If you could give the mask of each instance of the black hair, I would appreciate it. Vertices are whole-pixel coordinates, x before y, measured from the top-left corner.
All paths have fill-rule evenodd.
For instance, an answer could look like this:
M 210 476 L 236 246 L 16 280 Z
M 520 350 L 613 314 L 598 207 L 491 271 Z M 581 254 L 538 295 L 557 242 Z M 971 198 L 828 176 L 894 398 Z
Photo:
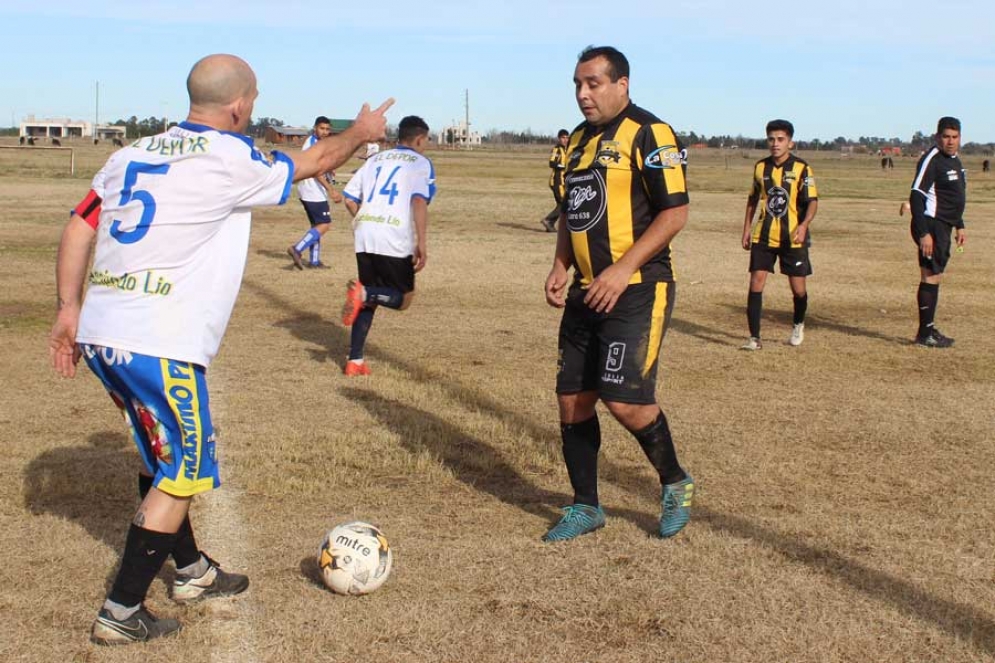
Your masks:
M 937 134 L 942 134 L 945 129 L 952 129 L 960 133 L 961 131 L 961 123 L 959 119 L 951 116 L 946 116 L 939 119 L 937 127 Z
M 793 124 L 789 121 L 782 119 L 776 119 L 767 123 L 766 128 L 766 133 L 769 134 L 775 131 L 783 131 L 787 134 L 789 138 L 793 138 L 794 132 Z
M 608 71 L 609 77 L 612 82 L 616 82 L 622 77 L 628 78 L 630 74 L 630 69 L 628 60 L 622 53 L 613 47 L 607 46 L 602 46 L 596 47 L 592 45 L 585 48 L 580 54 L 578 58 L 578 63 L 587 62 L 599 57 L 604 57 L 609 63 Z
M 325 116 L 322 115 L 317 117 L 314 122 L 314 126 L 318 126 L 320 124 L 331 124 L 330 120 Z
M 569 132 L 565 129 L 560 129 L 557 134 L 557 138 L 566 137 L 564 136 L 569 136 Z
M 402 143 L 409 142 L 420 135 L 429 134 L 429 128 L 426 122 L 421 118 L 417 116 L 407 116 L 402 118 L 398 126 L 398 141 Z

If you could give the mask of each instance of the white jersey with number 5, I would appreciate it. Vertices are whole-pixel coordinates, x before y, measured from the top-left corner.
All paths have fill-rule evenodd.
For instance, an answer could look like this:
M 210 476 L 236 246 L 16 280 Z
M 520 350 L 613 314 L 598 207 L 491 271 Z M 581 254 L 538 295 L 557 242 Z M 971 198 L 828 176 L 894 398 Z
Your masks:
M 290 193 L 294 166 L 288 157 L 275 151 L 269 160 L 244 136 L 184 122 L 159 135 L 143 138 L 113 154 L 104 167 L 104 189 L 94 262 L 79 322 L 77 341 L 207 366 L 216 355 L 239 290 L 247 254 L 252 206 L 283 204 Z
M 351 179 L 343 192 L 345 196 L 361 205 L 354 219 L 355 238 L 355 251 L 403 258 L 414 254 L 415 232 L 411 211 L 412 197 L 420 197 L 431 203 L 436 191 L 434 168 L 430 159 L 410 148 L 400 146 L 372 156 Z

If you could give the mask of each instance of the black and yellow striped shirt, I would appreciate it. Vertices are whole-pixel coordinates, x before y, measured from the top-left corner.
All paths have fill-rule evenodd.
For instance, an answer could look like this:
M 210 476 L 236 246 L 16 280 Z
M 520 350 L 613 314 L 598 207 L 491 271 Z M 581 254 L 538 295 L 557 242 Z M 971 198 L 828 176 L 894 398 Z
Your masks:
M 686 182 L 687 153 L 670 126 L 642 108 L 631 103 L 608 125 L 598 127 L 585 122 L 579 125 L 570 136 L 565 182 L 566 194 L 563 205 L 571 240 L 575 276 L 582 285 L 589 285 L 599 273 L 617 261 L 642 235 L 661 211 L 689 204 Z M 628 284 L 674 281 L 669 244 L 662 249 L 633 274 Z
M 550 188 L 558 190 L 561 197 L 564 193 L 563 186 L 563 178 L 566 161 L 567 149 L 563 146 L 557 143 L 552 149 L 549 158 L 549 166 L 551 170 L 549 181 Z
M 810 245 L 810 234 L 806 234 L 805 244 L 792 242 L 792 235 L 805 216 L 809 203 L 818 198 L 814 175 L 809 164 L 790 154 L 788 159 L 779 166 L 774 163 L 773 157 L 768 157 L 757 162 L 755 166 L 752 187 L 749 199 L 752 204 L 762 203 L 759 218 L 752 231 L 751 242 L 773 248 L 787 247 L 796 248 Z

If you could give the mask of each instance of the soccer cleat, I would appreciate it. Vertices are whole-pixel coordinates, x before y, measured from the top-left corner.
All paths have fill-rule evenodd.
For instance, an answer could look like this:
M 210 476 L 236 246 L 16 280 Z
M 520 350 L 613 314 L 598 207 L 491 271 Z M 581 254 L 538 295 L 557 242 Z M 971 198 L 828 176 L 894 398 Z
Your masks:
M 741 350 L 752 351 L 762 350 L 762 343 L 760 337 L 750 337 L 747 343 L 741 346 Z
M 100 610 L 92 628 L 90 639 L 93 643 L 104 646 L 129 644 L 137 642 L 142 642 L 176 633 L 181 630 L 181 625 L 176 619 L 158 619 L 143 606 L 138 609 L 132 616 L 125 620 L 118 620 L 105 607 Z
M 562 508 L 564 514 L 558 523 L 546 532 L 542 539 L 549 542 L 570 540 L 604 527 L 605 523 L 605 515 L 603 510 L 600 506 L 596 507 L 582 504 L 573 504 Z
M 288 255 L 292 258 L 295 267 L 300 270 L 304 270 L 304 267 L 301 253 L 297 251 L 294 246 L 290 246 L 287 250 Z
M 226 572 L 221 569 L 217 563 L 206 555 L 201 553 L 208 564 L 208 569 L 201 577 L 197 578 L 178 576 L 174 579 L 172 598 L 179 603 L 189 603 L 209 598 L 230 596 L 238 594 L 246 590 L 249 585 L 249 579 L 246 575 Z
M 799 323 L 794 325 L 789 340 L 789 344 L 796 347 L 801 345 L 804 339 L 804 323 Z
M 954 346 L 954 339 L 947 337 L 941 333 L 936 328 L 932 328 L 925 336 L 918 336 L 915 340 L 915 344 L 923 347 L 938 348 L 948 348 Z
M 357 280 L 350 280 L 347 285 L 346 298 L 342 311 L 342 324 L 347 327 L 351 326 L 355 321 L 364 304 L 363 297 L 363 286 L 361 282 Z
M 661 498 L 662 512 L 659 525 L 659 533 L 662 538 L 668 538 L 675 535 L 684 528 L 690 518 L 690 509 L 694 494 L 694 481 L 689 473 L 684 480 L 672 484 L 668 484 L 663 487 Z
M 352 360 L 349 360 L 344 367 L 343 371 L 345 375 L 350 377 L 361 376 L 367 376 L 371 374 L 369 366 L 364 362 L 360 362 Z

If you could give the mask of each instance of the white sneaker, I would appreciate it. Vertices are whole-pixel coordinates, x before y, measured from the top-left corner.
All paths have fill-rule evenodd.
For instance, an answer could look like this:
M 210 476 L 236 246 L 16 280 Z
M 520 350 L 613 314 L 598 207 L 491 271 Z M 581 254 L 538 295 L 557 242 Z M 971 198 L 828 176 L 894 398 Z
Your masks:
M 804 323 L 794 324 L 789 343 L 793 346 L 800 346 L 804 339 Z
M 762 349 L 762 343 L 760 337 L 750 337 L 747 343 L 740 347 L 742 350 L 751 351 L 756 351 Z

